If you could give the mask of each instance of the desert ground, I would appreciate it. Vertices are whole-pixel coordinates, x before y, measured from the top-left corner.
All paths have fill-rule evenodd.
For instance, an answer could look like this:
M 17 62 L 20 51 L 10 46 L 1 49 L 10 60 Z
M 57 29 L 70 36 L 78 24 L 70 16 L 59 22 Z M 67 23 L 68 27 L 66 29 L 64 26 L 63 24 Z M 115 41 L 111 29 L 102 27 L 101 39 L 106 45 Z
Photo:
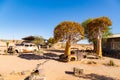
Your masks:
M 0 55 L 0 74 L 1 80 L 2 80 L 2 77 L 5 80 L 25 80 L 35 68 L 36 68 L 37 64 L 44 63 L 38 68 L 44 70 L 44 75 L 46 78 L 46 80 L 120 80 L 120 61 L 119 59 L 115 59 L 106 57 L 103 57 L 103 59 L 84 59 L 80 61 L 68 62 L 69 63 L 61 62 L 59 61 L 57 55 L 57 54 L 61 54 L 57 52 L 55 53 L 56 52 L 51 53 L 49 50 L 49 53 L 43 53 L 47 55 L 49 54 L 49 58 L 44 58 L 40 55 L 31 54 L 27 53 L 28 54 L 14 55 Z M 73 68 L 76 67 L 84 70 L 83 75 L 79 76 L 74 76 L 73 72 Z M 116 65 L 118 66 L 109 66 L 103 64 L 110 62 L 109 61 L 109 60 L 113 60 Z M 88 64 L 89 61 L 93 61 L 97 63 L 95 64 Z M 21 73 L 24 72 L 24 74 Z
M 41 66 L 40 64 L 39 68 L 44 75 L 41 76 L 43 76 L 47 79 L 45 80 L 120 80 L 120 60 L 108 57 L 104 57 L 101 59 L 83 59 L 79 61 L 67 62 L 68 63 L 59 61 L 59 57 L 57 57 L 65 51 L 61 50 L 55 49 L 53 50 L 43 50 L 43 53 L 41 54 L 28 53 L 24 53 L 19 55 L 5 55 L 1 54 L 0 57 L 0 80 L 28 80 L 28 78 L 33 70 L 38 66 L 36 65 L 41 63 Z M 75 76 L 73 72 L 73 68 L 76 67 L 80 69 L 83 69 L 83 74 L 82 74 L 79 76 Z M 105 64 L 109 63 L 110 59 L 111 60 L 116 64 L 115 66 L 111 66 L 105 65 Z M 1 53 L 3 53 L 2 51 Z

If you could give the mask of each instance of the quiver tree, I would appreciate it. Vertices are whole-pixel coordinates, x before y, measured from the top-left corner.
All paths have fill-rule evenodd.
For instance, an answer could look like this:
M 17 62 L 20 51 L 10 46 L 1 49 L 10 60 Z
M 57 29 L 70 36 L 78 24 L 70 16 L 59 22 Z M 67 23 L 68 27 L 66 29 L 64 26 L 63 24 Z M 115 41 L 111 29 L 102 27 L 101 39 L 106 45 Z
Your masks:
M 6 50 L 6 54 L 7 54 L 8 46 L 9 46 L 9 42 L 7 40 L 6 44 L 7 48 Z
M 102 43 L 101 38 L 102 40 L 102 36 L 107 30 L 108 32 L 108 27 L 112 25 L 112 24 L 111 20 L 107 17 L 99 17 L 101 18 L 96 18 L 92 20 L 87 24 L 88 29 L 89 33 L 88 31 L 88 37 L 93 39 L 95 39 L 95 41 L 97 42 L 97 46 L 96 50 L 97 48 L 96 52 L 101 59 L 102 55 L 102 46 L 101 45 Z M 92 36 L 93 37 L 91 37 L 91 36 Z
M 83 22 L 82 23 L 82 27 L 84 27 L 84 31 L 85 39 L 86 37 L 89 41 L 90 43 L 89 37 L 88 39 L 88 34 L 89 30 L 88 32 L 88 28 L 87 24 L 93 19 L 91 18 L 88 19 Z
M 54 43 L 55 44 L 56 43 L 55 39 L 52 37 L 50 37 L 47 42 L 47 44 L 50 46 L 48 47 L 52 47 Z
M 32 42 L 37 45 L 37 46 L 39 50 L 39 45 L 42 44 L 44 44 L 44 38 L 41 36 L 34 36 L 34 40 Z
M 56 42 L 54 38 L 52 37 L 51 36 L 48 40 L 48 44 L 55 44 Z
M 75 22 L 66 21 L 64 22 L 63 22 L 57 25 L 54 30 L 54 37 L 56 41 L 62 41 L 66 42 L 65 53 L 65 55 L 70 55 L 70 50 L 71 52 L 70 48 L 72 43 L 77 42 L 82 39 L 84 38 L 84 29 L 79 23 Z
M 88 29 L 89 26 L 87 26 L 89 22 L 93 20 L 94 19 L 90 18 L 88 19 L 83 22 L 82 23 L 82 27 L 84 27 L 85 37 L 87 40 L 88 38 L 88 41 L 93 43 L 93 48 L 94 46 L 93 50 L 95 53 L 97 50 L 96 51 L 97 45 L 96 37 L 94 37 L 94 35 L 96 32 L 95 31 L 90 34 L 89 33 L 89 29 L 88 31 L 89 27 Z

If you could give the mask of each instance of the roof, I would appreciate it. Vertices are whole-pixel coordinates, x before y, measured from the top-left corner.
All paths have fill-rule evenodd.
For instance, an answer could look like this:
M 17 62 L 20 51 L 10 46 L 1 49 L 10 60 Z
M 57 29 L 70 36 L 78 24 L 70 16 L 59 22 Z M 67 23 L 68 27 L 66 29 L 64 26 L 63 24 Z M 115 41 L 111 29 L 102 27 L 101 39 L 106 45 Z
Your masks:
M 120 34 L 114 34 L 108 37 L 109 38 L 120 38 Z
M 25 40 L 34 40 L 35 39 L 34 36 L 28 36 L 21 39 Z

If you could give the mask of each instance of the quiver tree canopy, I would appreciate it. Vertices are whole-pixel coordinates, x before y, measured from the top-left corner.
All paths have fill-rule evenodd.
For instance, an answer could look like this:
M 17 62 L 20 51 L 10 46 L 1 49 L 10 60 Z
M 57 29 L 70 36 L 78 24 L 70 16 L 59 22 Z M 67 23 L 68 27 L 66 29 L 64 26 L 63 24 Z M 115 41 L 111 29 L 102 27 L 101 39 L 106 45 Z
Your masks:
M 54 37 L 57 41 L 61 41 L 59 40 L 64 41 L 68 41 L 69 40 L 71 42 L 75 42 L 79 41 L 79 40 L 84 38 L 84 30 L 82 26 L 81 28 L 81 25 L 79 23 L 75 22 L 74 22 L 67 21 L 63 22 L 56 26 L 54 30 Z
M 107 17 L 99 17 L 101 18 L 96 18 L 92 20 L 87 24 L 88 30 L 89 31 L 88 34 L 88 38 L 91 39 L 95 39 L 96 43 L 97 43 L 97 47 L 96 52 L 100 58 L 101 56 L 102 58 L 102 47 L 101 49 L 102 45 L 101 47 L 102 42 L 101 39 L 102 39 L 102 35 L 106 32 L 109 32 L 107 31 L 111 28 L 109 28 L 112 24 L 111 20 Z M 92 36 L 92 37 L 91 38 L 91 36 Z
M 64 22 L 63 22 L 56 26 L 54 30 L 54 37 L 56 41 L 62 41 L 66 42 L 65 53 L 65 55 L 70 55 L 70 51 L 72 50 L 70 50 L 71 44 L 71 43 L 75 43 L 84 38 L 84 28 L 82 27 L 81 26 L 79 23 L 75 22 L 66 21 Z
M 108 27 L 112 25 L 112 24 L 111 20 L 107 17 L 99 17 L 101 18 L 96 18 L 92 20 L 87 24 L 89 33 L 87 34 L 90 36 L 92 36 L 96 38 L 97 34 L 96 32 L 99 32 L 100 29 L 101 34 L 105 33 L 108 29 Z

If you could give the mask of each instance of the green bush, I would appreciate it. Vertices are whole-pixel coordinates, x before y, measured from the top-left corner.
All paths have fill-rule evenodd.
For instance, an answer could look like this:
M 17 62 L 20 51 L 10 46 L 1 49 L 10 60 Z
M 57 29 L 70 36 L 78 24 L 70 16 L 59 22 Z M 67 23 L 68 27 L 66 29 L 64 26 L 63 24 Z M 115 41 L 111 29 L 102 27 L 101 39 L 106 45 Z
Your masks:
M 88 61 L 87 64 L 98 64 L 94 61 Z
M 37 51 L 33 51 L 39 54 L 43 53 L 43 51 L 41 50 L 35 50 Z

